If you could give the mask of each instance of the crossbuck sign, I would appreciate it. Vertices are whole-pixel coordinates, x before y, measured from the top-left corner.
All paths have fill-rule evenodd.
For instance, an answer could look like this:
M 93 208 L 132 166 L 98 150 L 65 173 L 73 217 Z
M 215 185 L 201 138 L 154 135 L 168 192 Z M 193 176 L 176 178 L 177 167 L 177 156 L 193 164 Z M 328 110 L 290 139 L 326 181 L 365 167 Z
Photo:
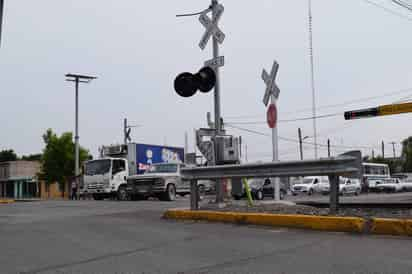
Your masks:
M 263 69 L 262 76 L 262 78 L 266 85 L 267 86 L 265 94 L 263 99 L 263 103 L 267 106 L 269 102 L 271 95 L 274 95 L 275 99 L 278 99 L 280 91 L 280 90 L 276 84 L 276 78 L 279 67 L 279 65 L 275 60 L 270 74 L 270 75 L 267 73 L 265 69 Z
M 224 11 L 224 9 L 223 5 L 219 4 L 215 7 L 215 10 L 216 14 L 213 21 L 207 16 L 207 12 L 202 13 L 199 18 L 200 23 L 206 28 L 206 30 L 199 44 L 199 47 L 203 50 L 204 50 L 208 42 L 212 36 L 216 38 L 219 43 L 222 44 L 225 38 L 225 34 L 220 30 L 218 26 L 218 22 L 220 19 Z

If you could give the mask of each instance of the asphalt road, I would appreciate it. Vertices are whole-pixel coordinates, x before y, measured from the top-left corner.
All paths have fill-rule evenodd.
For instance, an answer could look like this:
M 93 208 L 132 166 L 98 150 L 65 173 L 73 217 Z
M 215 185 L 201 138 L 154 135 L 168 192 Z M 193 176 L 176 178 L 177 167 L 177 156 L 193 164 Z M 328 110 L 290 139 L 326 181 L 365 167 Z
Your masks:
M 356 235 L 341 233 L 329 233 L 232 225 L 189 222 L 178 222 L 161 219 L 162 211 L 167 208 L 188 206 L 188 200 L 181 200 L 172 203 L 153 201 L 129 202 L 103 201 L 56 201 L 21 203 L 0 206 L 0 273 L 412 273 L 411 244 L 411 238 Z

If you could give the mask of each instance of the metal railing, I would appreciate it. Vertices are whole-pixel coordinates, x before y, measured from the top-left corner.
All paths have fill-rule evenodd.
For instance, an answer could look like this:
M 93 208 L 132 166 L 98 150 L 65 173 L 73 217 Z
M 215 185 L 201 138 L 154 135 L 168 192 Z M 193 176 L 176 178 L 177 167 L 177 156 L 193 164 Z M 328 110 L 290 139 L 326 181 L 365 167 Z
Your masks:
M 198 193 L 198 189 L 197 180 L 233 179 L 240 178 L 266 178 L 279 177 L 302 176 L 328 176 L 330 183 L 330 210 L 332 213 L 337 211 L 339 204 L 339 178 L 340 176 L 361 178 L 362 169 L 361 162 L 361 153 L 358 151 L 352 151 L 336 157 L 316 160 L 276 162 L 257 164 L 229 165 L 205 167 L 185 168 L 181 170 L 182 179 L 191 181 L 191 193 Z M 199 210 L 199 199 L 198 195 L 191 195 L 191 210 Z

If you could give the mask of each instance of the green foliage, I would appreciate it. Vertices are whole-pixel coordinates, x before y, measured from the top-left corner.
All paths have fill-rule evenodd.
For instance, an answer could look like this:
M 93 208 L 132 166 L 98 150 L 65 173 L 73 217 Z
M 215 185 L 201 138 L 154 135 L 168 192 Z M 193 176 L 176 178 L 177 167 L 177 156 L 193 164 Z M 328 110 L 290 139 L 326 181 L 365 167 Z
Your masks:
M 58 182 L 63 184 L 69 178 L 74 176 L 75 157 L 74 155 L 75 147 L 72 133 L 67 132 L 62 134 L 61 136 L 58 136 L 49 128 L 43 136 L 43 140 L 45 144 L 45 147 L 43 151 L 43 156 L 41 160 L 42 164 L 42 172 L 39 176 L 48 183 Z M 90 158 L 87 150 L 81 147 L 80 148 L 79 153 L 80 159 L 80 163 Z
M 400 159 L 389 159 L 385 158 L 385 159 L 380 156 L 372 159 L 370 157 L 366 162 L 376 163 L 387 164 L 389 167 L 391 175 L 392 174 L 402 172 L 402 167 L 403 161 Z
M 403 167 L 403 171 L 406 172 L 412 172 L 412 137 L 408 137 L 407 139 L 403 140 L 402 145 L 402 153 Z
M 0 162 L 15 161 L 18 159 L 17 154 L 11 149 L 9 150 L 4 150 L 0 151 Z
M 28 155 L 23 155 L 21 158 L 21 160 L 28 161 L 41 161 L 42 155 L 43 154 L 32 154 Z

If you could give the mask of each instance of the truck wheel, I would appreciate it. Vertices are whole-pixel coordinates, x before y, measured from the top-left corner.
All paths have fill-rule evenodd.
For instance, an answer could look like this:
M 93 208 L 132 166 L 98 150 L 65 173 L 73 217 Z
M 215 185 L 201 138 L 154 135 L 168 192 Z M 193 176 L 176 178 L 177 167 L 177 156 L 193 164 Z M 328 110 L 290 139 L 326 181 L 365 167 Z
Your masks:
M 120 186 L 117 192 L 117 199 L 120 201 L 124 201 L 128 200 L 128 196 L 127 191 L 125 186 Z
M 203 185 L 199 185 L 198 188 L 198 196 L 200 200 L 203 200 L 205 196 L 205 191 L 206 193 L 205 188 L 205 186 Z
M 102 196 L 97 194 L 93 194 L 93 199 L 96 200 L 101 200 L 104 198 Z
M 256 200 L 263 200 L 264 198 L 264 196 L 262 190 L 259 190 L 257 191 L 255 197 L 256 195 Z
M 176 198 L 176 189 L 174 185 L 173 184 L 169 184 L 167 187 L 166 192 L 164 194 L 165 200 L 168 201 L 174 201 Z

